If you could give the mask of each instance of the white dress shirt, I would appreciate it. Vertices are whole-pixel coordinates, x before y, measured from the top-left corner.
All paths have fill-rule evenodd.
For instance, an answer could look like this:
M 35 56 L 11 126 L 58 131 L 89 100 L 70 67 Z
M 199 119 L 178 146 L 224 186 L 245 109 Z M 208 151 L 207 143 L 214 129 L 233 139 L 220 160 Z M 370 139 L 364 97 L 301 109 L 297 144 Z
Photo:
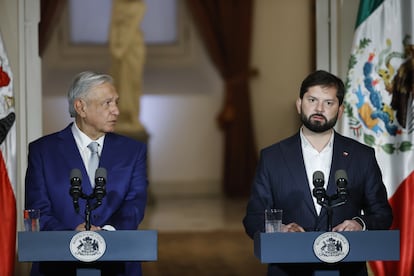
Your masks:
M 317 151 L 306 138 L 303 133 L 303 131 L 301 128 L 300 133 L 302 150 L 305 167 L 309 184 L 310 192 L 312 196 L 315 208 L 318 215 L 319 215 L 321 210 L 321 206 L 317 202 L 316 198 L 313 196 L 312 191 L 314 187 L 313 182 L 313 175 L 315 171 L 321 171 L 324 176 L 324 187 L 326 190 L 328 182 L 330 173 L 333 151 L 333 144 L 334 136 L 332 131 L 331 137 L 328 143 L 321 152 Z
M 105 135 L 96 140 L 96 141 L 91 139 L 84 133 L 80 130 L 76 124 L 76 122 L 74 122 L 71 129 L 77 146 L 83 161 L 89 176 L 91 172 L 90 172 L 88 171 L 88 167 L 87 165 L 91 157 L 92 152 L 91 151 L 88 147 L 89 144 L 94 141 L 98 143 L 98 155 L 100 158 L 102 150 L 105 136 Z

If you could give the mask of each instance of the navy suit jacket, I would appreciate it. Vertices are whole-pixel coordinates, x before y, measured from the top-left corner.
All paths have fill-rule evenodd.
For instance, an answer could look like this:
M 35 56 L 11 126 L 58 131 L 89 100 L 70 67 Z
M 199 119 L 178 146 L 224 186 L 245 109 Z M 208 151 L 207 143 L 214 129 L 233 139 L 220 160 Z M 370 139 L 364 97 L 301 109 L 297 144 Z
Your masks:
M 69 193 L 71 185 L 70 180 L 71 170 L 77 168 L 82 172 L 82 192 L 87 195 L 92 194 L 93 190 L 82 159 L 72 133 L 71 124 L 61 131 L 45 136 L 29 144 L 28 166 L 26 174 L 25 208 L 40 209 L 41 213 L 40 224 L 40 231 L 72 230 L 85 221 L 84 209 L 87 201 L 79 198 L 80 212 L 76 214 L 72 198 Z M 132 139 L 113 133 L 107 133 L 105 138 L 99 165 L 107 170 L 106 195 L 102 201 L 102 205 L 92 211 L 91 224 L 98 226 L 103 226 L 107 224 L 114 226 L 118 230 L 136 230 L 144 215 L 146 203 L 147 191 L 146 160 L 146 145 Z
M 295 221 L 307 231 L 328 231 L 327 211 L 323 207 L 320 214 L 316 213 L 303 159 L 300 136 L 299 132 L 292 136 L 262 150 L 245 217 L 243 221 L 247 234 L 253 239 L 256 232 L 264 232 L 264 209 L 269 208 L 283 209 L 283 223 L 288 224 Z M 324 181 L 328 181 L 327 194 L 332 195 L 336 193 L 335 172 L 341 169 L 346 171 L 348 179 L 348 198 L 345 204 L 333 209 L 332 223 L 333 227 L 347 220 L 357 217 L 361 217 L 365 223 L 367 230 L 389 229 L 392 222 L 392 211 L 388 201 L 386 189 L 383 183 L 381 172 L 375 157 L 375 153 L 373 149 L 354 140 L 343 136 L 335 132 L 333 148 L 333 154 L 329 180 L 326 175 Z

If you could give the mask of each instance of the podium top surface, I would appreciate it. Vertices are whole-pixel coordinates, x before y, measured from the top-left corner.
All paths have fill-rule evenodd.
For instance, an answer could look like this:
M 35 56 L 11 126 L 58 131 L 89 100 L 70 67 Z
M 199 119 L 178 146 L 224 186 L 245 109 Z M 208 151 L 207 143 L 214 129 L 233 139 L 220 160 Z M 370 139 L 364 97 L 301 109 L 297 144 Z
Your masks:
M 153 261 L 157 260 L 157 250 L 158 244 L 157 235 L 157 231 L 153 230 L 121 230 L 117 231 L 101 231 L 97 232 L 104 238 L 106 245 L 106 251 L 98 261 Z M 22 262 L 47 261 L 77 261 L 70 251 L 70 243 L 73 236 L 80 232 L 72 231 L 41 231 L 39 232 L 18 232 L 18 260 Z
M 263 263 L 316 263 L 321 261 L 315 254 L 313 248 L 314 241 L 325 232 L 306 232 L 302 233 L 256 233 L 254 240 L 254 252 L 256 257 Z M 347 238 L 349 245 L 349 252 L 342 262 L 352 262 L 382 260 L 399 260 L 400 256 L 400 235 L 398 230 L 381 230 L 379 231 L 338 232 Z

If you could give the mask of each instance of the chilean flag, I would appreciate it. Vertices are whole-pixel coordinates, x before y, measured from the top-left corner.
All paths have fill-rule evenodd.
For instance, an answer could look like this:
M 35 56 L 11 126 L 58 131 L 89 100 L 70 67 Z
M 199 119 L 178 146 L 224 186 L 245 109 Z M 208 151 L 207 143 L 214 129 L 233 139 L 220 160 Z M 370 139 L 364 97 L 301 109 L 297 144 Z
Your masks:
M 374 148 L 383 175 L 383 179 L 387 189 L 389 200 L 393 210 L 394 220 L 391 228 L 400 230 L 400 261 L 376 261 L 369 264 L 375 275 L 414 275 L 414 217 L 413 213 L 414 207 L 414 107 L 413 103 L 414 89 L 414 46 L 413 25 L 414 6 L 410 0 L 361 0 L 357 17 L 357 21 L 346 83 L 347 92 L 344 100 L 345 110 L 343 117 L 338 126 L 340 132 Z
M 16 199 L 15 195 L 16 171 L 16 146 L 14 100 L 12 85 L 12 76 L 10 66 L 4 48 L 2 39 L 0 34 L 0 152 L 0 210 L 2 210 L 2 219 L 0 239 L 0 276 L 7 276 L 14 275 L 14 264 L 16 253 Z

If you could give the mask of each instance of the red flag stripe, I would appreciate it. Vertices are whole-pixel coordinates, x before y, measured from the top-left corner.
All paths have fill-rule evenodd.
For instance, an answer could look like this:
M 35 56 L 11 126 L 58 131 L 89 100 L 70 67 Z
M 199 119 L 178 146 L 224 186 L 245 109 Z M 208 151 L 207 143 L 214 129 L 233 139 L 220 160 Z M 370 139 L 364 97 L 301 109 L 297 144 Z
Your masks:
M 414 271 L 414 263 L 410 260 L 414 260 L 414 247 L 412 246 L 414 243 L 414 236 L 412 232 L 414 228 L 414 217 L 412 213 L 414 209 L 414 172 L 412 172 L 399 186 L 393 196 L 389 200 L 393 210 L 394 218 L 393 223 L 391 228 L 394 229 L 400 230 L 400 262 L 394 262 L 389 261 L 379 262 L 373 262 L 370 264 L 375 275 L 387 275 L 406 276 L 407 271 Z
M 1 262 L 0 269 L 0 276 L 8 276 L 13 275 L 14 269 L 14 261 L 16 253 L 16 201 L 15 197 L 2 154 L 0 154 L 0 210 L 2 210 L 2 232 L 0 236 L 0 258 Z

